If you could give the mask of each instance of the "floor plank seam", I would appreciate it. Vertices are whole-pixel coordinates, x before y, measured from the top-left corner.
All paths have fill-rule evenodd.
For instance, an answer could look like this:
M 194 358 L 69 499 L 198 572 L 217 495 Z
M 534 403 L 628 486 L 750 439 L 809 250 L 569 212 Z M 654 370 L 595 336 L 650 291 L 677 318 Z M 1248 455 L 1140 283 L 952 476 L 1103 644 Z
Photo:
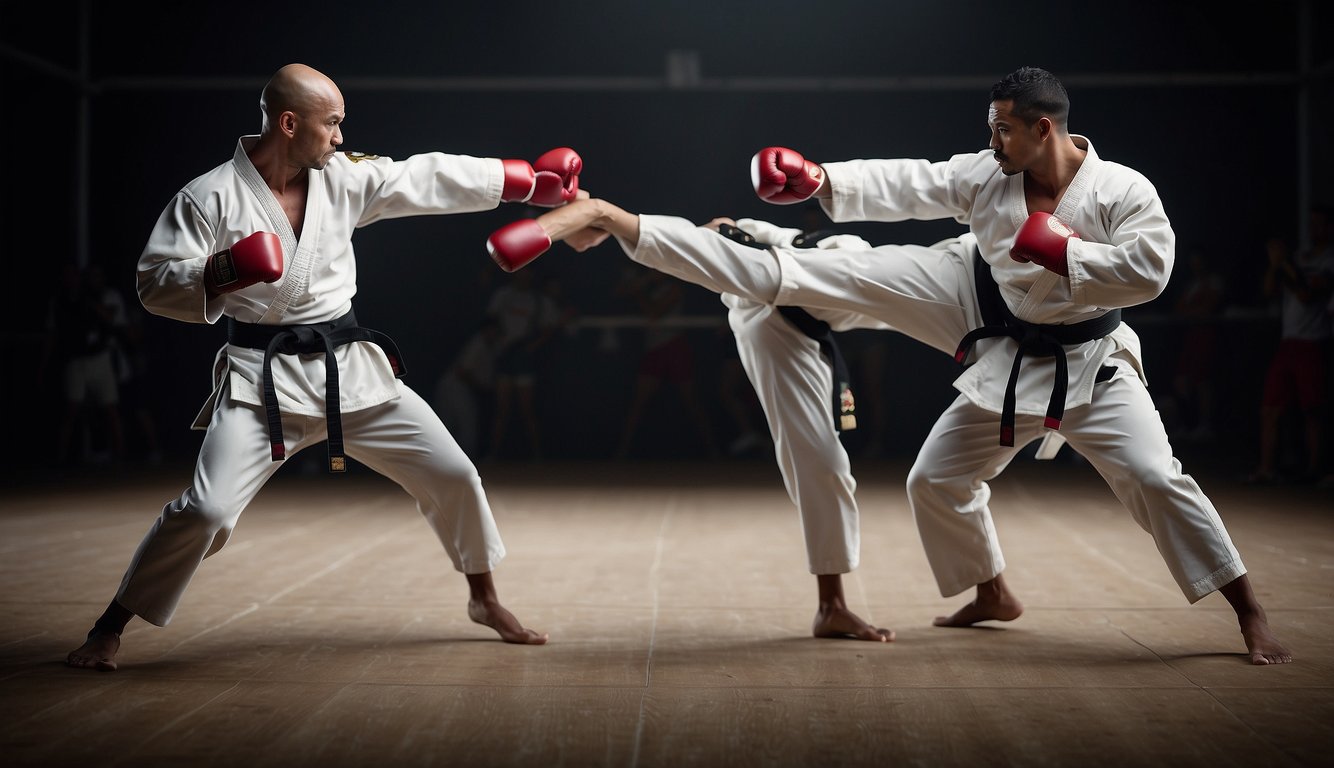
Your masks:
M 649 570 L 652 599 L 652 610 L 643 689 L 640 698 L 634 736 L 633 750 L 629 768 L 638 768 L 646 721 L 645 703 L 652 686 L 652 669 L 659 615 L 660 573 L 666 532 L 676 505 L 676 496 L 672 494 L 663 513 L 656 540 L 654 558 Z

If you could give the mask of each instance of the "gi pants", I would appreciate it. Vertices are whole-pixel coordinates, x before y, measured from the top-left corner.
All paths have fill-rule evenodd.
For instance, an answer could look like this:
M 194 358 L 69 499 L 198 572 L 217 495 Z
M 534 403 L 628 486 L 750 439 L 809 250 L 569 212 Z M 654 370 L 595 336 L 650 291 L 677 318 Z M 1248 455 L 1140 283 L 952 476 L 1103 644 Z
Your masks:
M 851 472 L 850 460 L 834 428 L 831 401 L 833 372 L 830 364 L 821 354 L 818 343 L 800 331 L 772 306 L 725 294 L 724 301 L 729 307 L 729 319 L 741 362 L 762 405 L 773 440 L 776 458 L 789 496 L 797 507 L 803 528 L 811 574 L 842 574 L 856 569 L 859 558 L 859 517 L 854 495 L 856 484 Z
M 192 485 L 166 506 L 137 549 L 115 597 L 120 604 L 154 625 L 166 626 L 202 560 L 222 549 L 242 512 L 282 463 L 271 461 L 265 413 L 261 407 L 233 401 L 224 390 L 218 400 L 199 453 Z M 506 554 L 476 469 L 427 403 L 400 381 L 396 381 L 399 397 L 386 403 L 342 414 L 345 454 L 399 484 L 413 497 L 457 570 L 467 574 L 490 572 Z M 291 455 L 328 437 L 325 418 L 283 414 L 283 437 Z
M 951 355 L 966 332 L 981 326 L 970 254 L 911 245 L 873 249 L 757 250 L 671 217 L 642 216 L 638 247 L 622 246 L 634 261 L 720 293 L 732 293 L 756 302 L 861 313 Z M 1149 532 L 1183 594 L 1192 603 L 1246 572 L 1215 508 L 1174 458 L 1162 422 L 1142 380 L 1126 366 L 1111 381 L 1100 383 L 1091 404 L 1067 409 L 1060 434 L 1097 469 L 1140 526 Z M 1023 446 L 1044 435 L 1043 416 L 1018 415 L 1014 448 L 997 445 L 999 414 L 977 406 L 961 395 L 936 423 L 909 474 L 908 497 L 942 596 L 950 596 L 996 576 L 1004 567 L 988 505 L 990 494 L 986 482 L 1003 470 Z
M 1175 582 L 1191 604 L 1246 572 L 1215 507 L 1173 456 L 1163 424 L 1142 381 L 1136 375 L 1119 375 L 1097 384 L 1092 404 L 1066 410 L 1060 431 L 1073 449 L 1090 461 L 1141 528 L 1150 533 Z M 987 483 L 1004 469 L 1024 445 L 1043 436 L 1043 416 L 1017 415 L 1014 448 L 997 445 L 997 415 L 974 405 L 961 394 L 934 425 L 907 478 L 909 500 L 929 562 L 943 597 L 958 594 L 1003 572 L 1005 565 L 989 507 L 990 491 Z

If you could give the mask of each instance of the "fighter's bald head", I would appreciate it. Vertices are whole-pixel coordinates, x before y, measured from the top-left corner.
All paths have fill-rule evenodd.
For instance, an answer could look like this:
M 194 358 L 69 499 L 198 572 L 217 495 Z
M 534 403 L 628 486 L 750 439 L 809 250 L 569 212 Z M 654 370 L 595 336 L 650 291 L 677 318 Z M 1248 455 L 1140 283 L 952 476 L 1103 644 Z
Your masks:
M 275 120 L 283 113 L 289 111 L 299 114 L 307 114 L 330 103 L 342 103 L 341 92 L 331 79 L 317 70 L 304 64 L 294 63 L 280 68 L 266 85 L 261 95 L 260 103 L 266 125 Z

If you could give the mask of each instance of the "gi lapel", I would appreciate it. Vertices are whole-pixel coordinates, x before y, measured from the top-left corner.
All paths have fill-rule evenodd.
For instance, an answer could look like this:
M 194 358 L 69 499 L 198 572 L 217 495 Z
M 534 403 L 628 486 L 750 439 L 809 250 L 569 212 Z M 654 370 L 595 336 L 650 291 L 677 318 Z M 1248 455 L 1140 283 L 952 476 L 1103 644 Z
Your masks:
M 321 171 L 309 170 L 306 211 L 302 237 L 299 243 L 284 211 L 272 191 L 246 155 L 243 144 L 238 144 L 234 164 L 239 174 L 263 211 L 272 231 L 278 234 L 283 246 L 285 265 L 283 276 L 277 285 L 277 294 L 260 319 L 260 324 L 280 324 L 290 303 L 307 289 L 318 235 L 322 196 L 315 193 L 317 185 L 322 183 Z
M 269 201 L 278 209 L 277 215 L 281 218 L 284 245 L 286 250 L 290 241 L 292 245 L 290 252 L 294 254 L 274 301 L 266 311 L 260 322 L 280 324 L 287 309 L 293 301 L 307 291 L 317 252 L 325 197 L 323 193 L 324 171 L 311 169 L 308 172 L 306 205 L 300 240 L 296 241 L 285 213 L 281 211 L 272 193 L 268 194 Z
M 1087 156 L 1061 198 L 1053 214 L 1058 219 L 1074 226 L 1081 201 L 1084 197 L 1096 173 L 1097 157 L 1090 142 L 1077 136 L 1072 138 L 1083 140 L 1087 146 Z M 1061 276 L 1053 272 L 1044 270 L 1043 274 L 1036 280 L 1015 312 L 1016 317 L 1031 317 L 1034 309 L 1047 299 L 1049 292 L 1061 281 Z M 1022 200 L 1022 184 L 1019 185 L 1020 200 Z

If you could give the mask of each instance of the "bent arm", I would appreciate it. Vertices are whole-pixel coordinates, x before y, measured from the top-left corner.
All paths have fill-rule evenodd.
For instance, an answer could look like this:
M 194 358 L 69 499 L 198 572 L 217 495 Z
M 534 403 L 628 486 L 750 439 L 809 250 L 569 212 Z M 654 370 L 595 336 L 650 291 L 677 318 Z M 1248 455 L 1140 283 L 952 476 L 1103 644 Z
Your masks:
M 141 303 L 150 313 L 187 322 L 212 323 L 221 315 L 222 301 L 208 295 L 205 286 L 205 268 L 215 243 L 211 228 L 199 207 L 184 193 L 177 195 L 161 214 L 138 261 L 136 287 Z
M 1072 299 L 1080 303 L 1105 307 L 1129 307 L 1148 302 L 1158 297 L 1167 286 L 1175 261 L 1175 235 L 1155 191 L 1146 181 L 1125 191 L 1121 198 L 1107 208 L 1107 243 L 1072 239 L 1067 250 L 1067 261 Z

